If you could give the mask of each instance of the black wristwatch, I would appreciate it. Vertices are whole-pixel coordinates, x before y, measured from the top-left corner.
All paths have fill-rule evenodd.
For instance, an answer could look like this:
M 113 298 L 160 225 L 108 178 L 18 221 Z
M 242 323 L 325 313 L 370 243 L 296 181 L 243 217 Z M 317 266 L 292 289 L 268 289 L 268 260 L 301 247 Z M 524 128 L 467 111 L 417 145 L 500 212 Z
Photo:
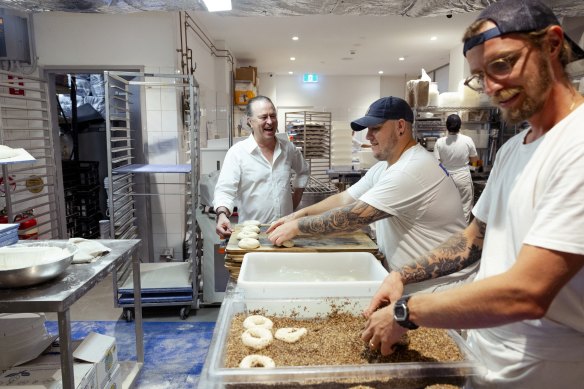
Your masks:
M 418 325 L 409 320 L 409 312 L 408 308 L 407 303 L 411 296 L 407 295 L 401 298 L 395 303 L 394 308 L 394 320 L 401 326 L 408 329 L 413 330 L 418 328 Z

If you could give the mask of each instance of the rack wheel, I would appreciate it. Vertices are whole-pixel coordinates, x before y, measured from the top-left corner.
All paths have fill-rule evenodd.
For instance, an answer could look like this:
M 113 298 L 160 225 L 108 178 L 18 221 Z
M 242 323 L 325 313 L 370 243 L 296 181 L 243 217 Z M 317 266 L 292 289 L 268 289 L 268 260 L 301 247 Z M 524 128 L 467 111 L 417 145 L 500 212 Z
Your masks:
M 127 322 L 132 322 L 134 317 L 134 313 L 132 309 L 128 308 L 124 308 L 123 312 L 123 316 Z
M 182 320 L 186 320 L 189 315 L 191 308 L 192 307 L 188 306 L 186 307 L 182 307 L 180 310 L 180 319 Z

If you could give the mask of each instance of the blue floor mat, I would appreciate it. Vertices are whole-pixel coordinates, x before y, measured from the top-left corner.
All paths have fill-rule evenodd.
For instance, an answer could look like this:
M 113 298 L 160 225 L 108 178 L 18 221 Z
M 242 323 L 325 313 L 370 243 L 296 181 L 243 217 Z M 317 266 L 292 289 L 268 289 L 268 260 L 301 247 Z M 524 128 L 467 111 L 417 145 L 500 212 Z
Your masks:
M 214 322 L 143 322 L 144 336 L 145 362 L 136 383 L 136 388 L 179 389 L 196 387 L 201 373 L 211 340 L 215 324 Z M 83 339 L 89 332 L 93 332 L 116 337 L 119 361 L 136 361 L 134 322 L 118 321 L 80 321 L 71 323 L 73 340 Z M 57 335 L 58 331 L 57 321 L 46 321 L 46 327 L 49 333 Z

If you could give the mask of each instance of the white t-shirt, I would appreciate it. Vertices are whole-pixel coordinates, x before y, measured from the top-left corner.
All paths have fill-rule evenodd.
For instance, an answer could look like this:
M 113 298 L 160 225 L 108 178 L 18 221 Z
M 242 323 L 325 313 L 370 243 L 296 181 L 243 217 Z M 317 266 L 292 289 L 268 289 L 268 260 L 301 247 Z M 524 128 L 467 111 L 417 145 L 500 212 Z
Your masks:
M 498 154 L 487 184 L 473 212 L 477 218 L 487 224 L 480 269 L 476 279 L 481 279 L 505 272 L 514 264 L 523 244 L 583 255 L 584 249 L 584 105 L 573 112 L 535 142 L 522 144 L 527 131 L 522 132 L 505 143 Z M 584 270 L 580 270 L 557 295 L 544 318 L 537 320 L 527 320 L 507 325 L 478 331 L 485 332 L 486 337 L 499 339 L 509 347 L 550 360 L 573 360 L 584 361 Z
M 450 235 L 463 229 L 465 225 L 459 194 L 452 180 L 437 160 L 419 144 L 405 151 L 398 161 L 390 166 L 384 161 L 379 162 L 372 167 L 361 180 L 349 188 L 348 192 L 351 196 L 393 216 L 375 222 L 377 241 L 380 251 L 384 253 L 392 270 L 398 270 L 412 259 L 425 254 L 447 239 Z M 457 273 L 419 284 L 429 285 L 457 279 L 472 272 L 472 266 Z
M 449 134 L 446 136 L 438 139 L 434 147 L 434 156 L 441 161 L 448 171 L 453 172 L 459 170 L 469 170 L 468 164 L 470 157 L 477 157 L 477 152 L 473 140 L 468 136 L 459 133 L 457 134 Z
M 231 213 L 237 205 L 240 222 L 251 219 L 258 220 L 263 223 L 268 223 L 290 214 L 293 210 L 290 182 L 293 172 L 297 173 L 292 184 L 294 188 L 304 188 L 309 180 L 309 166 L 293 143 L 282 137 L 276 136 L 277 143 L 274 152 L 272 164 L 263 156 L 252 134 L 246 139 L 233 145 L 227 152 L 215 189 L 213 203 L 215 209 L 221 206 L 227 207 Z

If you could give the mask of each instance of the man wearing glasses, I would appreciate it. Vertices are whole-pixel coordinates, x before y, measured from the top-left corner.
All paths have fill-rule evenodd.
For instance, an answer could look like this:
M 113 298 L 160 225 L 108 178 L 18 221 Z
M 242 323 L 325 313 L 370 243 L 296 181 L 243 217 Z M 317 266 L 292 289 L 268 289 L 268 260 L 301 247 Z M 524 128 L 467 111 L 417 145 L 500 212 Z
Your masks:
M 385 354 L 392 353 L 392 347 L 406 330 L 421 326 L 441 328 L 470 329 L 467 341 L 487 368 L 485 376 L 473 378 L 473 388 L 581 388 L 584 382 L 584 209 L 584 99 L 572 85 L 564 69 L 570 60 L 584 58 L 584 51 L 565 35 L 552 11 L 538 0 L 501 0 L 485 9 L 464 35 L 464 50 L 472 75 L 465 81 L 468 87 L 489 95 L 509 123 L 529 122 L 530 127 L 508 141 L 499 152 L 487 185 L 473 212 L 475 219 L 462 233 L 457 234 L 410 267 L 390 274 L 374 297 L 365 314 L 369 319 L 361 338 Z M 473 283 L 439 293 L 402 296 L 403 285 L 442 275 L 451 261 L 470 261 L 481 256 L 480 270 Z M 425 261 L 425 269 L 418 265 Z

